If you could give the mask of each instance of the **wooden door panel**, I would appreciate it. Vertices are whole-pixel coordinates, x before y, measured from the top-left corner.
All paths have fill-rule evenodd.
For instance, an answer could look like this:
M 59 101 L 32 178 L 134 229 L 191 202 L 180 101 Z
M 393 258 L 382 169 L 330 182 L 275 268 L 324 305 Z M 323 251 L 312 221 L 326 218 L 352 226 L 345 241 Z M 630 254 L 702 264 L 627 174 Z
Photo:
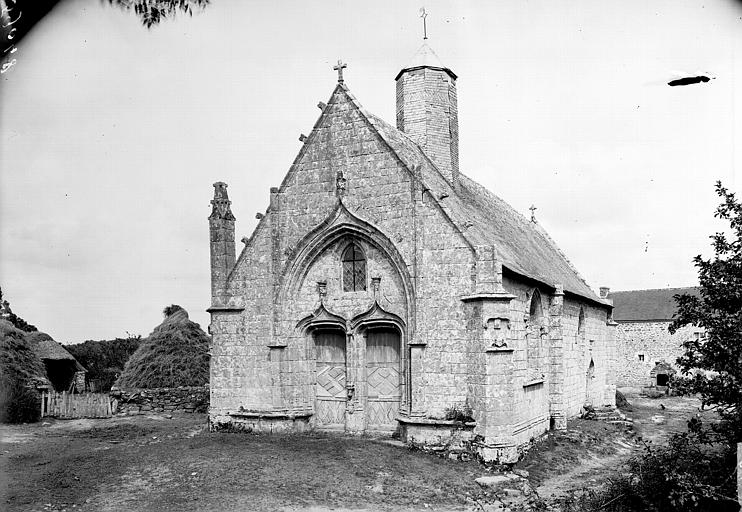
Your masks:
M 345 414 L 347 398 L 346 383 L 345 334 L 339 331 L 328 331 L 315 334 L 316 358 L 316 381 L 315 422 L 319 428 L 343 428 L 345 424 Z
M 398 412 L 401 394 L 399 353 L 400 349 L 400 335 L 394 330 L 370 330 L 367 335 L 366 360 L 366 383 L 367 405 L 366 424 L 371 429 L 387 429 L 396 427 L 396 416 Z

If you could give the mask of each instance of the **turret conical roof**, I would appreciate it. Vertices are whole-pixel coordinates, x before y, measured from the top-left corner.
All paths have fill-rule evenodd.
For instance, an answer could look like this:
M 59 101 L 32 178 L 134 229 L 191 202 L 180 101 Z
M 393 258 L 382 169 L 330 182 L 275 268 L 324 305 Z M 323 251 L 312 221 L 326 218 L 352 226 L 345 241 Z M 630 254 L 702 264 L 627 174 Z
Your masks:
M 454 79 L 458 78 L 453 71 L 442 63 L 440 59 L 433 49 L 428 44 L 425 40 L 422 45 L 421 45 L 410 60 L 409 64 L 400 71 L 395 79 L 396 81 L 404 72 L 424 68 L 428 68 L 445 71 Z

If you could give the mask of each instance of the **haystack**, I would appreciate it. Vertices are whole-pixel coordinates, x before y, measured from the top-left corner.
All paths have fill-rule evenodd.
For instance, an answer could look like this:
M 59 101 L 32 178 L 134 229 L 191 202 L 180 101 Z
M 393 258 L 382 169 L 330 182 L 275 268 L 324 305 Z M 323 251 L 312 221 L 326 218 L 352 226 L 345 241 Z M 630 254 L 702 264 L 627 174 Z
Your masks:
M 165 319 L 149 336 L 142 341 L 138 349 L 127 362 L 115 386 L 122 389 L 139 388 L 157 388 L 187 386 L 202 386 L 208 383 L 209 375 L 209 348 L 210 338 L 197 323 L 190 321 L 187 312 L 179 306 L 174 305 L 165 309 Z
M 0 320 L 0 422 L 20 422 L 37 420 L 39 413 L 39 401 L 36 387 L 40 385 L 49 385 L 43 364 L 25 338 L 25 333 L 19 330 L 6 320 Z

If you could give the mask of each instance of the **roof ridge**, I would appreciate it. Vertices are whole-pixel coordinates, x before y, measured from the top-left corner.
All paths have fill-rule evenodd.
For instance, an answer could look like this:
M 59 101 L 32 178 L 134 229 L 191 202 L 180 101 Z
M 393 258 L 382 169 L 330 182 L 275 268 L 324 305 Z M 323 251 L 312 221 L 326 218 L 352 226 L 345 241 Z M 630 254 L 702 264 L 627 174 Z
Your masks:
M 622 290 L 610 291 L 609 295 L 620 293 L 648 292 L 649 291 L 662 291 L 679 290 L 696 289 L 700 289 L 700 286 L 689 286 L 685 287 L 676 287 L 656 288 L 640 289 L 626 290 Z

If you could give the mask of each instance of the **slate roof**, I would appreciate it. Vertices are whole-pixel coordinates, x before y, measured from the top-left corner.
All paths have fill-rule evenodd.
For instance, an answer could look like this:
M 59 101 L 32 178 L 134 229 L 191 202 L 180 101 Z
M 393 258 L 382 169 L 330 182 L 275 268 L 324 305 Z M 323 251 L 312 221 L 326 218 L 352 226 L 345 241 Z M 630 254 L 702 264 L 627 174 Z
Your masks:
M 566 291 L 598 303 L 605 304 L 593 291 L 545 231 L 536 223 L 530 221 L 497 196 L 465 175 L 460 173 L 456 189 L 449 183 L 423 151 L 404 133 L 363 109 L 344 85 L 340 85 L 381 136 L 414 176 L 418 177 L 431 192 L 433 197 L 471 245 L 495 245 L 500 259 L 505 268 L 515 273 L 543 283 L 552 288 L 560 283 Z
M 608 298 L 613 300 L 614 306 L 613 316 L 615 321 L 620 322 L 643 321 L 671 321 L 676 309 L 676 304 L 673 298 L 674 294 L 684 294 L 699 295 L 699 287 L 691 287 L 687 288 L 671 288 L 609 292 Z

